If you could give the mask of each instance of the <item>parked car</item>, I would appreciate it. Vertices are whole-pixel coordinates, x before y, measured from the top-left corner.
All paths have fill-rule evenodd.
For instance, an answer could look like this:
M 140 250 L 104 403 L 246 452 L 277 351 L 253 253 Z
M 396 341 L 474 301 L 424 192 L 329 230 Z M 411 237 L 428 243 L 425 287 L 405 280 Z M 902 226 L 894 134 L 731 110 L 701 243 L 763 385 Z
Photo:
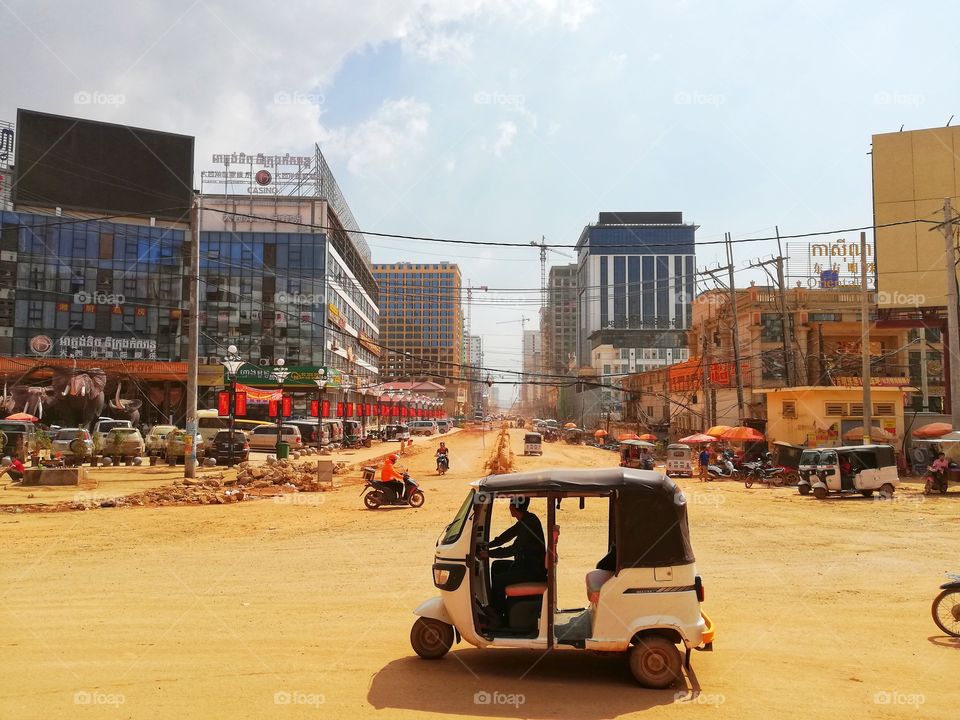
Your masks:
M 447 419 L 439 419 L 435 421 L 435 422 L 440 433 L 447 433 L 453 426 L 451 421 Z
M 421 421 L 423 420 L 409 423 L 409 427 L 411 435 L 431 436 L 439 432 L 437 424 L 432 421 Z
M 255 428 L 249 436 L 249 446 L 251 450 L 266 451 L 272 452 L 276 450 L 278 429 L 276 425 L 266 425 Z M 302 438 L 298 427 L 284 423 L 282 441 L 288 443 L 292 449 L 299 449 L 303 447 Z
M 231 434 L 229 430 L 217 432 L 209 445 L 209 449 L 206 454 L 215 458 L 218 465 L 224 465 L 229 463 L 231 459 L 235 463 L 248 461 L 249 457 L 250 445 L 244 432 L 236 429 L 233 434 L 233 440 L 231 444 Z
M 316 419 L 294 419 L 292 420 L 285 420 L 284 425 L 296 426 L 300 431 L 302 444 L 308 447 L 317 447 L 317 438 L 320 427 Z M 274 435 L 277 429 L 274 426 Z M 328 443 L 322 443 L 323 446 Z
M 105 448 L 104 442 L 108 433 L 115 428 L 132 428 L 133 426 L 130 420 L 120 420 L 102 417 L 95 422 L 91 433 L 95 446 L 102 452 Z
M 30 422 L 2 420 L 0 424 L 0 431 L 4 435 L 2 455 L 17 456 L 24 460 L 38 449 L 36 427 Z
M 169 460 L 171 457 L 182 463 L 185 460 L 187 435 L 186 430 L 180 428 L 176 428 L 168 432 L 165 438 L 165 457 Z M 197 432 L 194 442 L 196 454 L 198 458 L 202 458 L 204 452 L 205 444 L 201 434 Z
M 146 452 L 150 454 L 155 454 L 163 458 L 166 453 L 166 436 L 178 428 L 174 425 L 155 425 L 150 429 L 145 437 L 145 444 Z
M 81 461 L 94 455 L 94 446 L 91 435 L 85 428 L 65 428 L 56 431 L 52 437 L 52 452 L 53 456 L 60 455 L 67 461 Z
M 143 437 L 137 428 L 127 427 L 115 427 L 106 434 L 101 452 L 105 455 L 116 459 L 123 458 L 138 457 L 144 454 L 145 445 Z

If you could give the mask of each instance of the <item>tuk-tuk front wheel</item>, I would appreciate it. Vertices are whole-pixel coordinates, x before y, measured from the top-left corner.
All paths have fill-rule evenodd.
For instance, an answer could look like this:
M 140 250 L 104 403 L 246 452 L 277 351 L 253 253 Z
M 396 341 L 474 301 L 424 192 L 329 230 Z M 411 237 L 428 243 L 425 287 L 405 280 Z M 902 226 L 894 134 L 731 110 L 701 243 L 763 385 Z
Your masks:
M 815 498 L 820 499 L 825 499 L 828 493 L 826 489 L 822 487 L 814 487 L 813 492 Z
M 881 498 L 886 499 L 892 499 L 894 492 L 894 486 L 889 483 L 884 483 L 879 490 L 879 494 Z
M 451 649 L 454 639 L 454 628 L 448 624 L 432 618 L 419 617 L 413 625 L 410 636 L 411 646 L 418 655 L 425 659 L 440 659 Z
M 804 484 L 798 485 L 798 490 L 801 495 L 808 495 L 811 490 L 811 486 Z
M 669 687 L 682 678 L 682 658 L 677 646 L 667 638 L 656 635 L 648 635 L 640 637 L 630 651 L 629 660 L 631 670 L 638 683 L 649 688 L 660 689 Z

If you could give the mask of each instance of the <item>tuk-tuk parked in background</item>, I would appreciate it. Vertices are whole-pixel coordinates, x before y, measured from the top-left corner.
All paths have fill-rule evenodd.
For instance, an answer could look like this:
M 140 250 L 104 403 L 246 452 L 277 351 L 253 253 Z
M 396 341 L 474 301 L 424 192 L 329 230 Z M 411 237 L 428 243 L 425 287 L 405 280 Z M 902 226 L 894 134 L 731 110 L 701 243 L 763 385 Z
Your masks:
M 542 447 L 542 443 L 543 439 L 541 434 L 536 432 L 527 432 L 524 436 L 524 456 L 533 455 L 542 456 L 543 452 Z
M 817 469 L 821 450 L 817 448 L 807 448 L 803 450 L 798 461 L 798 469 L 799 479 L 797 484 L 798 490 L 801 495 L 808 495 L 812 490 L 813 483 L 817 481 Z
M 882 497 L 890 498 L 899 484 L 898 469 L 896 463 L 894 447 L 887 445 L 857 445 L 832 448 L 820 448 L 816 477 L 812 485 L 812 490 L 815 497 L 822 499 L 831 493 L 859 493 L 869 498 L 877 490 Z
M 771 442 L 770 451 L 772 454 L 772 465 L 782 468 L 782 472 L 780 476 L 786 485 L 795 485 L 800 481 L 799 466 L 800 457 L 807 448 L 780 441 Z
M 711 622 L 701 609 L 705 588 L 698 574 L 689 537 L 686 501 L 678 485 L 661 473 L 620 468 L 581 470 L 545 470 L 487 477 L 477 482 L 438 540 L 432 570 L 434 583 L 440 594 L 414 609 L 417 616 L 409 637 L 415 653 L 426 659 L 441 659 L 461 639 L 479 648 L 522 648 L 543 652 L 562 647 L 606 653 L 626 653 L 634 678 L 644 686 L 661 689 L 683 679 L 683 656 L 677 646 L 684 648 L 688 668 L 692 649 L 711 650 L 715 632 Z M 580 507 L 600 505 L 606 508 L 607 525 L 603 532 L 610 551 L 597 564 L 601 569 L 584 567 L 587 607 L 577 607 L 577 601 L 558 598 L 557 570 L 564 553 L 559 551 L 561 535 L 556 506 L 560 499 L 578 498 Z M 508 508 L 515 521 L 534 515 L 528 525 L 540 528 L 539 518 L 543 516 L 543 571 L 530 580 L 497 585 L 497 572 L 489 559 L 496 546 L 490 526 L 502 523 Z
M 569 444 L 582 444 L 584 436 L 584 431 L 575 427 L 573 428 L 565 428 L 563 431 L 563 440 Z
M 666 464 L 665 471 L 668 477 L 680 476 L 689 477 L 693 477 L 692 454 L 692 450 L 688 445 L 677 443 L 667 445 L 666 454 Z
M 630 468 L 652 470 L 654 465 L 653 457 L 651 451 L 655 446 L 651 443 L 640 440 L 625 440 L 620 442 L 619 448 L 620 458 L 620 466 Z

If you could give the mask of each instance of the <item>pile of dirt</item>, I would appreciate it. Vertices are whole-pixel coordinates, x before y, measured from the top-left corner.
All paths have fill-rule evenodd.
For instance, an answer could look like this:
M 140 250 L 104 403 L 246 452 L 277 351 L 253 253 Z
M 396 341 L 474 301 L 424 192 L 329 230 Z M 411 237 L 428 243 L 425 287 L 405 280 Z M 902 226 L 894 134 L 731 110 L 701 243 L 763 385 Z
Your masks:
M 508 473 L 512 470 L 513 466 L 514 457 L 510 442 L 510 435 L 505 423 L 499 432 L 493 452 L 485 465 L 491 475 L 503 474 Z

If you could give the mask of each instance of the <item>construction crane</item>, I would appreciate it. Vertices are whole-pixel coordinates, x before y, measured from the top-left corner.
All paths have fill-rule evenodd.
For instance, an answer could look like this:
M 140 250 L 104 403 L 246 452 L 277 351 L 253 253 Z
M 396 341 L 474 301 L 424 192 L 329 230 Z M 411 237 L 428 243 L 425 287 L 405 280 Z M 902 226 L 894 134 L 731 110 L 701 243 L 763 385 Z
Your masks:
M 502 324 L 521 323 L 522 332 L 526 330 L 525 329 L 526 323 L 530 321 L 530 318 L 526 317 L 527 316 L 521 314 L 520 319 L 510 320 L 497 322 L 496 324 Z
M 544 309 L 547 304 L 547 251 L 566 257 L 571 258 L 574 257 L 567 253 L 548 247 L 545 242 L 545 236 L 542 236 L 540 242 L 531 241 L 529 245 L 540 248 L 541 278 L 541 305 Z

